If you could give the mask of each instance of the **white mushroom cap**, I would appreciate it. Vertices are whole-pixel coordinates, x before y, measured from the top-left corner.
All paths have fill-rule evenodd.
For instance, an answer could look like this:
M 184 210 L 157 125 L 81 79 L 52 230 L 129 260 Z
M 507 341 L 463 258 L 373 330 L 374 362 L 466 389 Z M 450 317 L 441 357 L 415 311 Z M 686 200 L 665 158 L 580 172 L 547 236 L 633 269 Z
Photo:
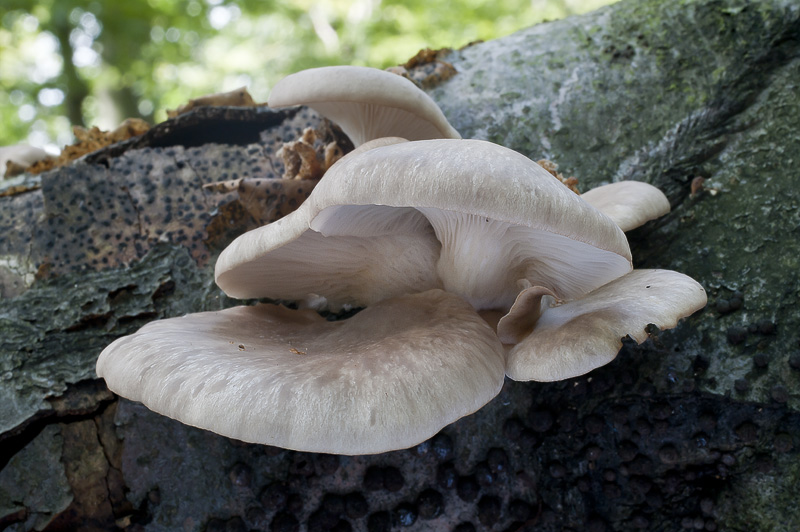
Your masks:
M 462 299 L 438 290 L 384 301 L 343 321 L 329 322 L 311 310 L 296 311 L 273 305 L 233 308 L 152 322 L 133 335 L 118 339 L 101 353 L 96 370 L 113 392 L 143 403 L 150 409 L 189 424 L 244 441 L 305 451 L 350 454 L 370 454 L 409 447 L 425 440 L 450 423 L 479 409 L 499 392 L 504 380 L 504 351 L 491 328 Z
M 242 299 L 266 297 L 300 302 L 312 296 L 323 296 L 331 309 L 338 310 L 346 306 L 367 306 L 387 298 L 442 287 L 434 269 L 440 246 L 424 217 L 412 209 L 404 209 L 388 215 L 363 219 L 363 225 L 351 228 L 346 234 L 327 234 L 310 229 L 314 214 L 308 199 L 296 211 L 277 221 L 240 236 L 223 251 L 216 263 L 216 282 L 228 295 Z
M 506 373 L 509 377 L 516 380 L 555 381 L 582 375 L 613 360 L 622 346 L 621 339 L 627 335 L 640 343 L 647 339 L 646 326 L 652 323 L 664 330 L 674 327 L 680 318 L 688 316 L 705 306 L 707 299 L 703 286 L 687 276 L 670 270 L 636 270 L 602 287 L 581 299 L 543 310 L 526 338 L 509 350 Z M 513 308 L 507 317 L 509 321 L 520 320 L 524 326 L 527 319 L 522 312 L 518 316 Z
M 670 205 L 668 199 L 658 188 L 646 183 L 634 181 L 621 181 L 592 189 L 582 194 L 582 198 L 590 204 L 608 216 L 626 232 L 642 225 L 648 221 L 661 217 L 670 211 Z
M 398 75 L 374 68 L 351 66 L 333 66 L 310 69 L 289 75 L 274 86 L 268 100 L 269 106 L 275 108 L 299 105 L 309 106 L 341 127 L 356 147 L 367 141 L 381 137 L 399 136 L 411 140 L 418 140 L 438 138 L 460 138 L 459 134 L 448 122 L 441 110 L 429 96 L 410 81 Z
M 326 297 L 334 309 L 346 304 L 363 306 L 387 297 L 441 287 L 462 297 L 478 309 L 509 309 L 520 290 L 520 280 L 548 289 L 559 299 L 575 299 L 631 271 L 630 251 L 624 234 L 612 221 L 562 185 L 536 163 L 518 153 L 489 142 L 474 140 L 428 140 L 378 147 L 358 155 L 345 157 L 331 168 L 299 210 L 277 222 L 239 236 L 221 255 L 216 265 L 217 284 L 231 296 L 301 299 L 311 292 Z

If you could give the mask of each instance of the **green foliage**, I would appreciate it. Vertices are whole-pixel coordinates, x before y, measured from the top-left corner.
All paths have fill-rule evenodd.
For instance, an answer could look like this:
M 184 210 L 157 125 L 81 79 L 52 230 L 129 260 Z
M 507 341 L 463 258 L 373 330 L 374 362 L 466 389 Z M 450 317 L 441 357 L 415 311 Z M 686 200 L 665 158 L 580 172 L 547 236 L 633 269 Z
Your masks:
M 165 109 L 177 107 L 190 98 L 247 85 L 257 102 L 265 100 L 271 85 L 290 72 L 330 64 L 358 64 L 384 68 L 407 60 L 422 48 L 458 47 L 473 41 L 493 39 L 541 21 L 595 8 L 613 0 L 128 0 L 124 2 L 89 0 L 3 0 L 4 8 L 0 16 L 0 146 L 23 141 L 53 148 L 71 142 L 71 124 L 113 128 L 126 117 L 142 117 L 151 122 L 165 119 Z

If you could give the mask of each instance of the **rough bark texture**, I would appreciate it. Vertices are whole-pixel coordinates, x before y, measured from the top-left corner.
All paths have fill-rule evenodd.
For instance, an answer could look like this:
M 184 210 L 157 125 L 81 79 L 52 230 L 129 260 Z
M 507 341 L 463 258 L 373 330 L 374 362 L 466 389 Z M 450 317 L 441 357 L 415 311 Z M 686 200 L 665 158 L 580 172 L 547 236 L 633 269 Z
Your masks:
M 183 425 L 109 394 L 94 375 L 94 360 L 104 345 L 150 320 L 233 304 L 212 284 L 213 257 L 233 235 L 253 225 L 232 195 L 216 195 L 201 189 L 202 183 L 274 172 L 274 142 L 292 139 L 312 116 L 303 113 L 266 117 L 264 110 L 205 111 L 167 124 L 143 141 L 105 152 L 25 183 L 34 190 L 0 197 L 0 529 L 16 530 L 179 530 L 329 530 L 386 530 L 413 521 L 408 530 L 451 529 L 466 521 L 479 530 L 800 530 L 796 499 L 800 479 L 799 206 L 796 160 L 800 155 L 798 80 L 800 76 L 800 12 L 792 1 L 625 2 L 585 16 L 540 25 L 500 40 L 475 45 L 447 56 L 459 73 L 431 91 L 462 136 L 492 140 L 530 156 L 554 160 L 585 189 L 604 182 L 631 179 L 651 182 L 669 194 L 673 213 L 630 234 L 636 267 L 672 268 L 697 278 L 709 292 L 708 308 L 640 346 L 626 344 L 615 362 L 586 376 L 553 384 L 507 382 L 501 395 L 481 411 L 450 426 L 431 441 L 410 450 L 365 457 L 331 457 L 247 445 Z M 224 126 L 244 121 L 247 136 L 229 137 Z M 704 177 L 704 190 L 690 194 L 694 178 Z

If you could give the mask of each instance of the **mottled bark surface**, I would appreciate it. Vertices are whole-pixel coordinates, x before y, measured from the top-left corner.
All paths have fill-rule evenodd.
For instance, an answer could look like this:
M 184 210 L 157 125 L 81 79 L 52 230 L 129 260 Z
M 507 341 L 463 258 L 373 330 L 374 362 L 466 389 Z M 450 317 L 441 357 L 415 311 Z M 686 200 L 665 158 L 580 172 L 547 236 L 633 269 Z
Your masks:
M 417 448 L 374 456 L 340 457 L 293 452 L 240 443 L 181 424 L 111 395 L 94 376 L 94 361 L 105 344 L 153 319 L 233 305 L 212 283 L 213 257 L 231 237 L 254 224 L 233 196 L 203 191 L 202 183 L 274 173 L 274 141 L 291 139 L 312 116 L 267 117 L 261 109 L 201 113 L 169 123 L 148 138 L 112 149 L 27 183 L 37 189 L 0 199 L 0 529 L 257 530 L 387 530 L 411 522 L 408 530 L 451 529 L 467 521 L 479 530 L 799 530 L 796 493 L 800 480 L 799 208 L 800 104 L 797 94 L 800 12 L 793 1 L 627 2 L 581 17 L 538 26 L 499 40 L 472 46 L 447 57 L 459 73 L 430 92 L 462 136 L 492 140 L 535 158 L 554 159 L 562 173 L 578 177 L 583 190 L 604 182 L 632 179 L 653 183 L 668 194 L 674 211 L 630 235 L 636 267 L 676 269 L 699 280 L 709 293 L 709 306 L 671 331 L 657 332 L 643 346 L 626 345 L 614 363 L 580 378 L 549 384 L 509 382 L 491 404 Z M 704 177 L 703 190 L 690 195 L 696 177 Z M 247 134 L 230 136 L 238 124 Z

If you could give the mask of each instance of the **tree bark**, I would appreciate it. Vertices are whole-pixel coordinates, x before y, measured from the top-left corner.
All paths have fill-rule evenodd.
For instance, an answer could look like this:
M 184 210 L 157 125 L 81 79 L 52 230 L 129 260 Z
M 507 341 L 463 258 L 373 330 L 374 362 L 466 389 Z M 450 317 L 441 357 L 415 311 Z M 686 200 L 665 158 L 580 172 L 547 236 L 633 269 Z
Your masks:
M 185 135 L 160 133 L 110 150 L 41 177 L 41 189 L 0 197 L 0 284 L 16 291 L 0 301 L 0 458 L 0 525 L 29 530 L 88 522 L 142 530 L 273 529 L 280 526 L 332 527 L 345 520 L 356 530 L 371 530 L 413 512 L 417 519 L 409 530 L 453 529 L 462 522 L 498 530 L 799 530 L 795 488 L 800 482 L 800 268 L 798 159 L 800 14 L 791 1 L 696 0 L 678 3 L 627 1 L 587 15 L 540 25 L 496 41 L 474 45 L 444 57 L 459 73 L 430 91 L 463 137 L 488 139 L 536 158 L 552 159 L 585 190 L 603 182 L 632 179 L 650 182 L 668 193 L 673 213 L 629 234 L 636 267 L 676 269 L 699 280 L 709 293 L 709 307 L 639 346 L 627 342 L 614 362 L 587 375 L 557 383 L 508 382 L 495 401 L 416 448 L 376 456 L 334 457 L 248 445 L 189 427 L 109 394 L 94 374 L 95 357 L 107 343 L 153 319 L 232 305 L 213 284 L 212 265 L 220 247 L 253 222 L 232 207 L 235 196 L 211 196 L 201 184 L 268 172 L 278 145 L 297 133 L 311 120 L 304 110 L 226 146 L 207 134 L 243 114 L 264 112 L 238 110 L 210 124 L 199 120 L 186 125 Z M 219 215 L 231 232 L 212 233 Z

